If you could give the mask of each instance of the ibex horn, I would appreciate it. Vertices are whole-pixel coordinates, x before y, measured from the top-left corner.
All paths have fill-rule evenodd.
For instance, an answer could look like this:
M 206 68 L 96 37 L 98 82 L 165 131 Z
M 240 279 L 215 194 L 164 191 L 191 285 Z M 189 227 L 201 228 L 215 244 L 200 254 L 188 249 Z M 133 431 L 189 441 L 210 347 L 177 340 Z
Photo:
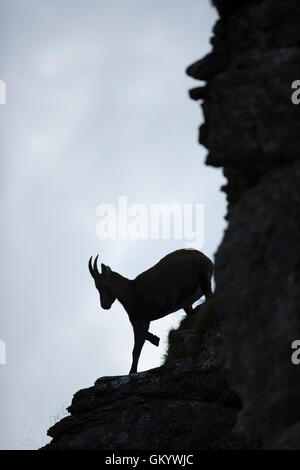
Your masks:
M 94 262 L 93 266 L 93 270 L 96 276 L 100 276 L 100 274 L 98 270 L 97 263 L 98 255 L 97 255 Z
M 92 255 L 89 260 L 89 264 L 88 265 L 90 273 L 93 278 L 95 278 L 95 274 L 92 266 Z

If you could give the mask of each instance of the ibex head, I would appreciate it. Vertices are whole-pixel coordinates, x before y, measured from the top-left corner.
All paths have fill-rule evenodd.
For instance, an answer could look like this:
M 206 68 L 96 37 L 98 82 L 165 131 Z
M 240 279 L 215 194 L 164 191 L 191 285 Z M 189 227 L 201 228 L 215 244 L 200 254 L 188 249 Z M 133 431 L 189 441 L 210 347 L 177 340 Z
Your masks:
M 111 306 L 116 299 L 116 297 L 113 292 L 112 279 L 112 275 L 111 277 L 112 272 L 110 267 L 103 264 L 101 264 L 101 273 L 99 273 L 97 265 L 98 254 L 94 261 L 92 266 L 92 257 L 90 258 L 89 263 L 89 271 L 95 282 L 95 285 L 100 295 L 100 304 L 103 309 L 110 309 Z

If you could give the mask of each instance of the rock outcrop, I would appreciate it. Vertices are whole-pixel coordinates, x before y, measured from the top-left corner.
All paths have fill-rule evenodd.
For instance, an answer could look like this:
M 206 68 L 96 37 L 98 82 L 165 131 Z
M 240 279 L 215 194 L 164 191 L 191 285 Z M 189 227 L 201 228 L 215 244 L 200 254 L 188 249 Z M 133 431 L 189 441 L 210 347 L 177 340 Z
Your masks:
M 293 80 L 300 79 L 300 35 L 299 31 L 300 3 L 296 0 L 258 0 L 234 2 L 216 1 L 221 17 L 214 29 L 213 52 L 189 67 L 187 71 L 194 78 L 206 81 L 206 86 L 191 90 L 192 99 L 203 99 L 205 122 L 200 129 L 200 142 L 208 148 L 207 164 L 223 168 L 229 183 L 224 187 L 228 200 L 228 229 L 216 255 L 216 309 L 223 322 L 222 335 L 226 343 L 227 353 L 226 369 L 229 382 L 244 403 L 235 428 L 235 433 L 247 440 L 249 447 L 269 449 L 300 449 L 300 410 L 298 403 L 300 392 L 300 368 L 291 363 L 291 343 L 300 337 L 300 317 L 299 313 L 300 295 L 300 146 L 299 127 L 300 107 L 291 102 Z
M 194 314 L 183 320 L 178 330 L 169 332 L 169 346 L 164 365 L 155 369 L 135 374 L 113 377 L 103 377 L 97 380 L 94 386 L 77 392 L 68 410 L 71 415 L 64 418 L 49 429 L 48 433 L 54 440 L 43 449 L 50 450 L 65 450 L 86 449 L 90 450 L 163 449 L 234 449 L 242 446 L 231 433 L 240 405 L 238 397 L 230 390 L 220 372 L 224 359 L 223 351 L 220 339 L 220 328 L 215 317 L 212 302 L 199 306 Z

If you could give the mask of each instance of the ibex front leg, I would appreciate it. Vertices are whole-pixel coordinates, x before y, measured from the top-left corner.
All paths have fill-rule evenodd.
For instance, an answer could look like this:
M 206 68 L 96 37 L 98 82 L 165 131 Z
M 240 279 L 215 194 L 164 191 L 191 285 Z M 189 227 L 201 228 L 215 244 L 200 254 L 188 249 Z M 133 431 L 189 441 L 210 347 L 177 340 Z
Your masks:
M 148 325 L 140 324 L 142 323 L 138 323 L 134 325 L 133 324 L 134 334 L 134 346 L 132 354 L 132 365 L 129 373 L 136 373 L 137 371 L 137 367 L 140 355 L 147 336 L 149 324 Z

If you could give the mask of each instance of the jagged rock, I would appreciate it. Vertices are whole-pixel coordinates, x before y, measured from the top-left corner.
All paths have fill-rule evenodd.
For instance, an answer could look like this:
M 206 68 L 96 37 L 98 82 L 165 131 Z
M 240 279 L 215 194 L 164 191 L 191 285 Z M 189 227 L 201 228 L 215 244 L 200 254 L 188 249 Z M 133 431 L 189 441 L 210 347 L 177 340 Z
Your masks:
M 291 84 L 298 76 L 300 56 L 300 40 L 299 29 L 300 3 L 296 0 L 266 0 L 264 1 L 247 3 L 228 18 L 219 20 L 214 28 L 213 51 L 205 57 L 188 67 L 187 73 L 196 79 L 207 80 L 207 84 L 203 107 L 205 122 L 200 129 L 200 142 L 209 149 L 207 164 L 218 167 L 223 165 L 228 182 L 226 189 L 229 201 L 235 203 L 247 187 L 257 183 L 266 172 L 290 163 L 298 159 L 298 130 L 299 108 L 291 103 Z
M 214 166 L 223 166 L 228 182 L 225 188 L 229 202 L 228 213 L 229 226 L 216 255 L 216 309 L 222 321 L 222 334 L 226 347 L 226 362 L 223 369 L 229 383 L 242 399 L 244 404 L 233 431 L 249 448 L 280 449 L 300 449 L 299 427 L 300 419 L 298 400 L 300 393 L 300 368 L 291 363 L 291 342 L 300 338 L 300 252 L 299 248 L 300 216 L 299 107 L 291 103 L 291 83 L 299 78 L 300 44 L 299 24 L 300 6 L 299 0 L 262 0 L 252 2 L 241 2 L 240 8 L 236 2 L 216 2 L 221 10 L 221 18 L 214 27 L 213 49 L 207 58 L 202 59 L 188 68 L 188 74 L 206 81 L 203 106 L 205 123 L 200 130 L 200 140 L 209 150 L 207 163 Z M 232 7 L 226 11 L 226 4 Z
M 123 376 L 99 378 L 94 386 L 80 391 L 75 394 L 71 405 L 68 409 L 71 415 L 64 418 L 49 429 L 48 433 L 54 440 L 43 449 L 51 450 L 100 449 L 122 450 L 127 449 L 207 449 L 220 446 L 224 448 L 239 448 L 240 444 L 231 433 L 241 401 L 229 388 L 219 371 L 223 361 L 218 358 L 220 337 L 219 327 L 213 313 L 208 320 L 208 312 L 212 312 L 212 305 L 201 305 L 193 316 L 184 320 L 178 330 L 170 332 L 170 345 L 165 365 L 149 371 Z
M 298 406 L 298 398 L 300 394 L 300 369 L 293 365 L 290 358 L 292 341 L 300 336 L 299 306 L 300 302 L 300 260 L 299 256 L 300 210 L 300 161 L 288 168 L 284 168 L 266 176 L 255 186 L 248 190 L 231 210 L 230 224 L 216 258 L 216 280 L 217 286 L 216 301 L 223 318 L 223 331 L 225 335 L 230 363 L 242 387 L 238 387 L 241 395 L 246 403 L 252 403 L 252 410 L 255 426 L 259 431 L 265 446 L 271 448 L 282 435 L 282 431 L 300 419 L 300 410 Z M 229 300 L 228 290 L 232 293 Z
M 213 0 L 212 2 L 217 8 L 221 16 L 224 17 L 231 15 L 233 12 L 239 8 L 241 8 L 248 3 L 256 1 L 254 0 Z

